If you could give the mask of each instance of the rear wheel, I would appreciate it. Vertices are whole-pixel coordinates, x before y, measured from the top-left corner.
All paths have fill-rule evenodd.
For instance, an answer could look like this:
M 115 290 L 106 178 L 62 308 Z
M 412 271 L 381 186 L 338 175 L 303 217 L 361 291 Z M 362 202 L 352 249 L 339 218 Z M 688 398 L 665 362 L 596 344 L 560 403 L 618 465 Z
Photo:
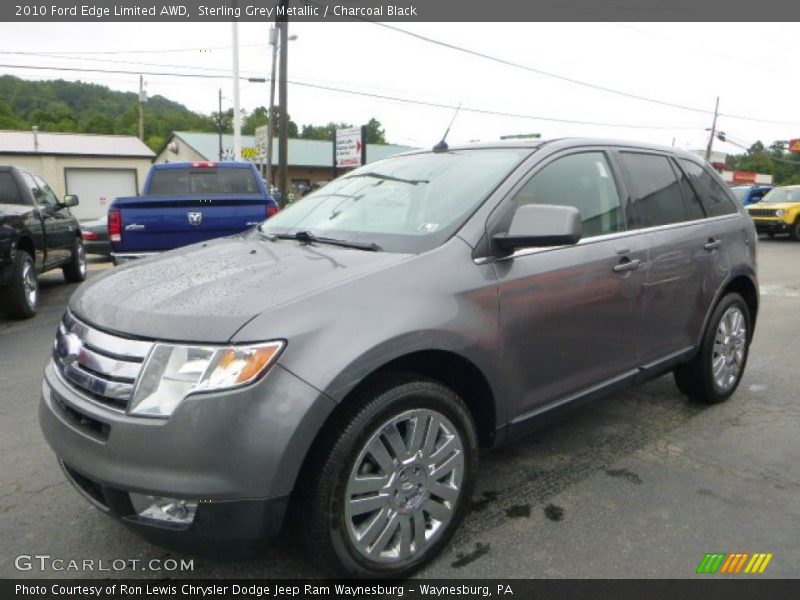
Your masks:
M 85 251 L 82 239 L 76 237 L 74 243 L 70 262 L 65 265 L 62 269 L 65 280 L 74 283 L 85 281 L 87 271 L 87 267 Z
M 739 294 L 731 293 L 723 297 L 715 309 L 710 320 L 698 353 L 692 361 L 675 369 L 674 373 L 676 384 L 680 390 L 694 400 L 710 404 L 722 402 L 732 395 L 738 386 L 745 368 L 749 350 L 751 317 L 746 303 Z
M 11 284 L 4 291 L 4 305 L 7 315 L 12 318 L 29 318 L 35 316 L 38 305 L 39 296 L 38 279 L 33 258 L 29 253 L 23 250 L 18 250 L 15 257 Z
M 365 389 L 316 446 L 306 470 L 298 500 L 300 517 L 304 520 L 305 543 L 310 556 L 319 556 L 333 572 L 353 577 L 398 577 L 408 575 L 432 559 L 446 544 L 465 514 L 477 466 L 477 435 L 470 415 L 460 398 L 450 389 L 434 381 L 405 375 L 389 383 Z

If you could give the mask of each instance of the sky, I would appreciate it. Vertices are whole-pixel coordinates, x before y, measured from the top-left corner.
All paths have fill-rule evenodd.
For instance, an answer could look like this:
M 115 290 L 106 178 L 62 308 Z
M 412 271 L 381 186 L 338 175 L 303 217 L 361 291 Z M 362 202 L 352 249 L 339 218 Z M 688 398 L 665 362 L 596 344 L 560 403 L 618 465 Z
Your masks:
M 563 77 L 662 101 L 712 112 L 719 95 L 721 114 L 717 127 L 741 145 L 800 137 L 800 82 L 796 68 L 800 38 L 793 23 L 395 23 L 399 28 Z M 513 117 L 460 111 L 449 134 L 448 142 L 493 141 L 505 135 L 539 133 L 545 138 L 568 136 L 608 137 L 644 141 L 692 149 L 705 147 L 713 115 L 634 99 L 498 63 L 446 48 L 370 23 L 291 23 L 288 76 L 291 81 L 517 115 Z M 49 70 L 0 68 L 0 72 L 30 79 L 62 78 L 103 84 L 117 90 L 137 91 L 138 75 L 68 72 L 58 68 L 68 67 L 222 75 L 219 79 L 145 75 L 148 94 L 159 94 L 206 114 L 216 110 L 218 89 L 222 88 L 225 106 L 233 106 L 231 23 L 132 24 L 128 23 L 4 23 L 0 25 L 0 65 L 45 65 Z M 431 146 L 439 140 L 454 114 L 453 108 L 431 107 L 289 85 L 289 114 L 297 124 L 324 124 L 331 121 L 361 124 L 375 117 L 383 124 L 389 142 L 420 147 Z M 269 78 L 268 23 L 239 23 L 240 65 L 243 76 Z M 241 106 L 246 109 L 269 104 L 269 84 L 243 81 L 241 85 Z M 713 149 L 731 153 L 743 152 L 736 144 L 716 142 Z M 549 121 L 541 117 L 609 124 L 595 125 Z M 782 125 L 758 120 L 786 121 Z

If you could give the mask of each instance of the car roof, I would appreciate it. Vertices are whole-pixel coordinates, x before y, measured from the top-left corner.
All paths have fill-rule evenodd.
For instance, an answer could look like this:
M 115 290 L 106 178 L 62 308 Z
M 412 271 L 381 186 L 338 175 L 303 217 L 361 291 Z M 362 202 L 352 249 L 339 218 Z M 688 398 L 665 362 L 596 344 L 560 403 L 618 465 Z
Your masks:
M 182 169 L 196 167 L 221 168 L 251 168 L 253 164 L 245 161 L 181 161 L 179 162 L 157 163 L 151 166 L 155 169 Z
M 491 149 L 516 148 L 533 150 L 552 145 L 556 145 L 565 147 L 600 146 L 616 147 L 641 150 L 651 150 L 673 154 L 682 158 L 687 158 L 699 162 L 703 162 L 703 158 L 682 149 L 645 142 L 606 138 L 570 137 L 563 138 L 520 140 L 504 140 L 488 142 L 479 142 L 464 144 L 455 144 L 447 148 L 451 151 L 478 149 Z M 429 152 L 433 152 L 432 148 L 401 153 L 407 155 Z

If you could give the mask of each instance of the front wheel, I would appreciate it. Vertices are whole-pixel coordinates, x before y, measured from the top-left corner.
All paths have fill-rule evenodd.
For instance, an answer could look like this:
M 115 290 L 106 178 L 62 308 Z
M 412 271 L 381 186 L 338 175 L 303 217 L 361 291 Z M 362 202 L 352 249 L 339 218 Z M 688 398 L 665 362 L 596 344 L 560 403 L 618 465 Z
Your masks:
M 83 242 L 81 238 L 76 238 L 73 247 L 70 262 L 65 265 L 62 269 L 64 277 L 67 282 L 76 283 L 84 281 L 86 277 L 87 269 L 86 257 Z
M 12 318 L 24 319 L 33 317 L 36 313 L 38 305 L 39 295 L 38 278 L 33 258 L 29 253 L 23 250 L 18 250 L 15 256 L 11 283 L 6 289 L 2 290 L 4 294 L 3 302 L 7 315 Z
M 800 218 L 790 227 L 790 236 L 792 240 L 796 241 L 800 241 Z
M 674 374 L 676 383 L 680 390 L 694 400 L 710 404 L 722 402 L 732 395 L 740 383 L 746 364 L 751 336 L 751 317 L 747 304 L 739 294 L 729 293 L 719 302 L 712 315 L 699 350 L 693 360 L 675 369 Z
M 432 559 L 447 543 L 466 512 L 477 466 L 477 437 L 471 417 L 462 400 L 451 390 L 435 381 L 406 376 L 364 390 L 315 447 L 307 468 L 298 501 L 309 555 L 321 557 L 332 571 L 351 577 L 400 577 L 408 575 Z

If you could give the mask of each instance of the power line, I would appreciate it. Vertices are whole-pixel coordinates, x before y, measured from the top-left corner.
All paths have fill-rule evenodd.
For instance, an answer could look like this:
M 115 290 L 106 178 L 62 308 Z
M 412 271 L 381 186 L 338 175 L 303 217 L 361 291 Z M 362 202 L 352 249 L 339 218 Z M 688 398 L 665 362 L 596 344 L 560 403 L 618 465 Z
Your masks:
M 105 51 L 99 50 L 75 51 L 44 51 L 48 54 L 53 54 L 61 56 L 74 55 L 108 55 L 131 54 L 156 54 L 171 53 L 200 52 L 214 50 L 219 50 L 232 49 L 231 45 L 225 46 L 208 46 L 189 48 L 156 49 L 124 50 L 109 50 Z M 43 52 L 23 51 L 2 51 L 1 54 L 33 55 L 44 54 Z M 266 48 L 266 44 L 255 43 L 253 44 L 240 44 L 240 47 L 257 47 Z
M 472 107 L 462 106 L 461 110 L 477 114 L 515 118 L 565 123 L 582 125 L 637 129 L 688 130 L 703 129 L 695 126 L 673 126 L 617 123 L 577 120 L 508 112 Z M 117 69 L 104 69 L 69 67 L 50 67 L 38 65 L 20 65 L 0 64 L 0 68 L 32 69 L 100 73 L 158 76 L 169 76 L 189 78 L 218 79 L 229 79 L 231 75 L 222 75 L 202 73 L 189 73 L 145 71 L 128 71 Z M 453 110 L 457 105 L 374 93 L 305 82 L 296 80 L 289 80 L 290 84 L 298 86 L 395 102 Z
M 504 65 L 580 86 L 628 98 L 682 110 L 709 115 L 714 113 L 714 111 L 657 99 L 628 92 L 561 75 L 467 48 L 443 41 L 382 22 L 374 21 L 365 17 L 351 17 L 357 20 L 373 24 L 417 39 L 432 44 Z M 783 121 L 750 117 L 720 112 L 719 116 L 735 119 L 764 123 L 788 125 L 800 125 L 800 122 Z M 317 4 L 310 0 L 305 0 L 309 4 Z

